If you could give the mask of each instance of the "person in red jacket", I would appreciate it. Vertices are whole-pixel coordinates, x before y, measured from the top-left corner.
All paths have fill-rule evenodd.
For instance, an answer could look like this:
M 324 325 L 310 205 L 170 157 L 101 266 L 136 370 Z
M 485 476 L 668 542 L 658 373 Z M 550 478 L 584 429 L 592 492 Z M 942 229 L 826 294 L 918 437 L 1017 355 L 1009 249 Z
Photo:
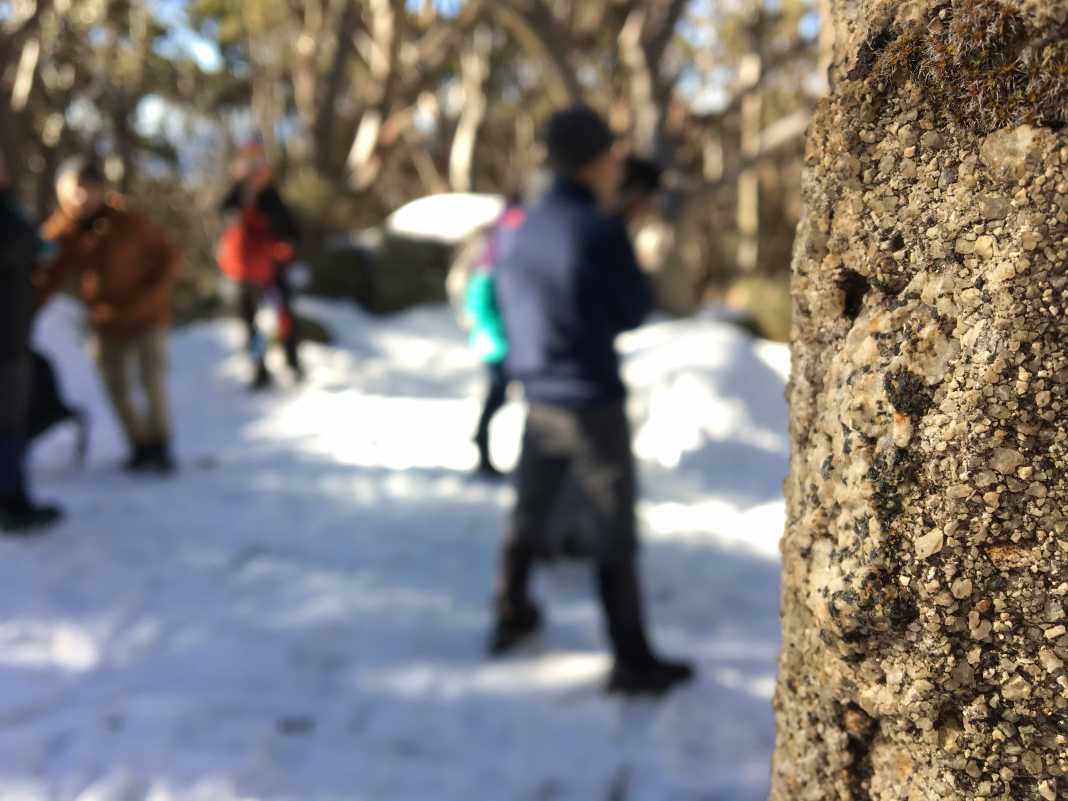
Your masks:
M 266 295 L 272 291 L 277 295 L 279 308 L 279 335 L 284 347 L 287 363 L 297 377 L 302 377 L 298 333 L 292 308 L 292 291 L 287 270 L 295 257 L 299 234 L 295 220 L 274 183 L 274 177 L 262 145 L 254 143 L 242 149 L 234 165 L 235 182 L 221 204 L 221 210 L 227 218 L 227 225 L 219 244 L 217 256 L 223 272 L 238 284 L 241 316 L 247 328 L 249 352 L 253 360 L 254 375 L 252 389 L 261 390 L 270 386 L 272 379 L 266 363 L 269 342 L 257 326 L 256 317 Z

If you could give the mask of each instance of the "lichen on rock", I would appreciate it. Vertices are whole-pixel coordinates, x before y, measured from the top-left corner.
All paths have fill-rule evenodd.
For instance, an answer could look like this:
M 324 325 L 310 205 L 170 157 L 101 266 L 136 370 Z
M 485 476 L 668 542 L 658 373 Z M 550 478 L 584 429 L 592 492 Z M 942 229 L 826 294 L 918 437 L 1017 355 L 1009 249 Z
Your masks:
M 807 148 L 806 204 L 794 259 L 795 321 L 791 408 L 794 451 L 787 491 L 789 518 L 784 542 L 783 647 L 776 707 L 779 723 L 772 801 L 1006 801 L 1068 797 L 1068 433 L 1068 132 L 1062 128 L 1068 104 L 1068 2 L 842 0 L 835 5 L 839 46 L 833 93 L 818 110 Z

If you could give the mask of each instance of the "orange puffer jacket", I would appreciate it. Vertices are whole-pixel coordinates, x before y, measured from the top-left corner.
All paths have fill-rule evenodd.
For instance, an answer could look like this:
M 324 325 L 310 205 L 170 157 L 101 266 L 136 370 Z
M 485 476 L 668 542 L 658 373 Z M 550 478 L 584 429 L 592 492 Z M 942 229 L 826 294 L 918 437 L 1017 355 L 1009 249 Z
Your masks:
M 256 207 L 242 209 L 237 222 L 227 228 L 221 237 L 216 256 L 222 270 L 232 280 L 264 286 L 273 283 L 279 266 L 293 259 L 293 249 L 290 244 L 277 240 L 272 230 L 269 218 Z

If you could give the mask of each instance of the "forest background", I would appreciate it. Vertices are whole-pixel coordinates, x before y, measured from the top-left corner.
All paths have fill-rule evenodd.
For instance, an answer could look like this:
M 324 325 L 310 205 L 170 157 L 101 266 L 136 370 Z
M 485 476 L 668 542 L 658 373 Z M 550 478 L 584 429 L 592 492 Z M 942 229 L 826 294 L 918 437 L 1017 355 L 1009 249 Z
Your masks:
M 109 177 L 134 205 L 158 217 L 187 249 L 189 264 L 177 301 L 181 320 L 212 314 L 223 308 L 212 250 L 222 223 L 217 210 L 235 149 L 252 138 L 263 139 L 305 230 L 304 258 L 313 268 L 313 288 L 320 294 L 350 297 L 375 310 L 388 311 L 428 298 L 410 287 L 376 303 L 365 246 L 383 254 L 380 232 L 391 213 L 418 197 L 446 192 L 504 193 L 526 186 L 540 163 L 539 131 L 550 112 L 583 101 L 606 112 L 634 150 L 668 167 L 668 186 L 646 255 L 651 270 L 672 276 L 661 296 L 666 309 L 679 314 L 721 299 L 748 310 L 763 333 L 780 339 L 789 336 L 789 259 L 800 211 L 804 132 L 825 84 L 831 44 L 821 30 L 818 0 L 146 0 L 2 0 L 0 4 L 0 152 L 25 204 L 42 217 L 54 206 L 54 172 L 66 156 L 95 150 L 105 162 Z M 378 267 L 394 276 L 413 272 L 405 262 L 427 260 L 420 249 L 386 248 L 388 259 Z

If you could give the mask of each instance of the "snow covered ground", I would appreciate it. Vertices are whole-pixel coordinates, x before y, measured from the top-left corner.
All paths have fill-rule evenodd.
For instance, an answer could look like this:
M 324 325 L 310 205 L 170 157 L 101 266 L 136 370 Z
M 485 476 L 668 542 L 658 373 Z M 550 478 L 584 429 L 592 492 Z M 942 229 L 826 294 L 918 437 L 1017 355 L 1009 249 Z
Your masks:
M 496 545 L 513 491 L 469 479 L 481 377 L 447 308 L 431 308 L 380 321 L 349 308 L 309 301 L 303 307 L 335 331 L 335 347 L 308 346 L 309 381 L 266 397 L 247 396 L 239 327 L 229 322 L 199 325 L 174 335 L 172 381 L 183 472 L 171 482 L 128 478 L 115 467 L 123 448 L 80 344 L 78 311 L 62 302 L 48 311 L 38 337 L 60 366 L 67 395 L 89 405 L 96 420 L 91 464 L 79 474 L 68 467 L 71 436 L 59 431 L 34 452 L 36 494 L 64 502 L 71 519 L 48 538 L 0 544 L 0 801 L 763 801 L 773 736 L 770 703 L 778 642 L 778 539 L 783 522 L 781 484 L 787 469 L 785 348 L 755 342 L 710 312 L 696 321 L 655 323 L 624 339 L 644 488 L 645 572 L 657 639 L 664 651 L 696 657 L 701 679 L 661 703 L 608 700 L 598 692 L 607 663 L 587 568 L 572 564 L 547 569 L 536 584 L 551 620 L 542 641 L 516 657 L 493 663 L 483 658 Z M 516 459 L 522 408 L 513 403 L 495 425 L 494 447 L 505 465 Z

